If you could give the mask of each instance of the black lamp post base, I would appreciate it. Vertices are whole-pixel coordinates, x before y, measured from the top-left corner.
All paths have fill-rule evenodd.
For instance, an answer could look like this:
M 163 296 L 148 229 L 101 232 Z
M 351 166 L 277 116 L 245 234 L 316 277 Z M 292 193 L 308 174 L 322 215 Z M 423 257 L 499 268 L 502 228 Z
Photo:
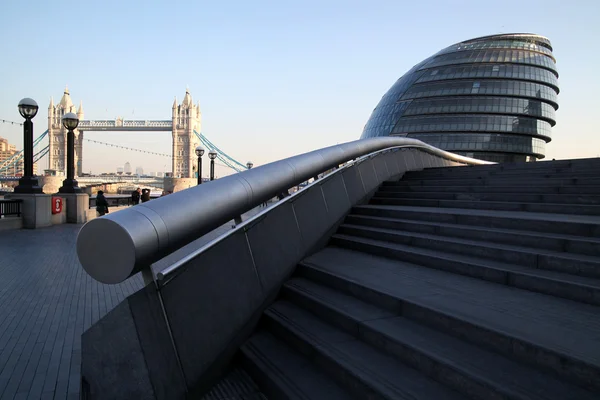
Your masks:
M 81 188 L 78 187 L 78 182 L 74 179 L 64 179 L 62 187 L 59 188 L 59 193 L 82 193 Z
M 43 194 L 42 187 L 39 186 L 38 179 L 37 177 L 25 176 L 19 179 L 19 185 L 14 189 L 14 193 L 42 194 Z

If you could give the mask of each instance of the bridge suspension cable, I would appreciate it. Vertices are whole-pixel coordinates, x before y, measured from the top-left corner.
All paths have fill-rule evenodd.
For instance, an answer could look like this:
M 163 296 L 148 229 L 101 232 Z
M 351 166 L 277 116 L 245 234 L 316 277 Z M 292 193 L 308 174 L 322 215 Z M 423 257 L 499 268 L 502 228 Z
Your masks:
M 172 157 L 170 154 L 154 152 L 145 150 L 137 149 L 119 145 L 108 143 L 90 139 L 85 139 L 84 137 L 84 141 L 86 141 L 104 145 L 119 148 L 138 152 L 155 155 L 159 156 Z
M 21 150 L 16 153 L 10 158 L 4 161 L 0 166 L 0 173 L 4 172 L 10 169 L 12 165 L 19 163 L 23 157 L 23 150 Z M 33 147 L 38 146 L 41 141 L 47 136 L 49 130 L 47 130 L 44 132 L 34 140 Z
M 217 158 L 219 159 L 230 167 L 238 172 L 242 171 L 247 169 L 247 166 L 234 159 L 225 153 L 220 149 L 213 143 L 204 135 L 194 130 L 194 133 L 198 138 L 201 142 L 203 144 L 211 150 L 213 150 L 218 153 Z
M 238 172 L 248 169 L 246 165 L 241 163 L 228 155 L 213 143 L 204 135 L 194 130 L 194 134 L 196 135 L 203 145 L 217 153 L 217 159 L 223 163 L 215 163 L 218 165 L 230 168 Z M 112 147 L 148 154 L 172 158 L 173 156 L 170 154 L 155 152 L 104 142 L 91 139 L 82 139 L 85 141 Z M 20 150 L 11 157 L 0 164 L 0 174 L 5 173 L 10 169 L 15 167 L 23 159 L 23 150 Z M 46 146 L 34 155 L 34 162 L 38 161 L 49 152 L 49 146 Z M 48 130 L 45 130 L 39 137 L 34 140 L 34 147 L 38 145 L 48 134 Z M 24 124 L 4 119 L 0 119 L 0 122 L 13 125 L 21 126 Z
M 99 141 L 90 139 L 84 139 L 84 141 L 87 141 L 108 146 L 120 148 L 149 154 L 167 157 L 171 158 L 174 157 L 170 154 L 154 152 L 138 149 L 128 147 L 109 143 Z M 240 170 L 229 163 L 225 158 L 218 154 L 216 158 L 224 163 L 216 163 L 216 164 L 223 167 L 227 167 L 235 170 L 240 173 Z
M 0 122 L 3 123 L 14 125 L 21 126 L 24 124 L 22 123 L 17 122 L 1 119 L 0 118 Z

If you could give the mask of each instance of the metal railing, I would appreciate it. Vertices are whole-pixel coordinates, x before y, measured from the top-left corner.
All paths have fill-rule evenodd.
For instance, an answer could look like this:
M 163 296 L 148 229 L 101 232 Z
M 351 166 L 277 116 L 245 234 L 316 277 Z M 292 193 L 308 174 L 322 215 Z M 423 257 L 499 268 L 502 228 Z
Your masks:
M 345 143 L 306 153 L 257 167 L 201 185 L 134 207 L 90 221 L 80 231 L 77 241 L 77 251 L 80 262 L 86 271 L 97 280 L 104 283 L 118 283 L 140 271 L 147 271 L 151 264 L 216 228 L 231 220 L 240 220 L 240 215 L 271 198 L 324 172 L 348 162 L 347 168 L 354 160 L 382 150 L 405 147 L 418 149 L 454 162 L 466 164 L 494 164 L 488 162 L 465 157 L 444 151 L 414 139 L 395 137 L 380 137 Z M 106 253 L 107 247 L 111 248 L 112 252 Z
M 132 196 L 124 194 L 125 195 L 104 195 L 108 203 L 109 207 L 132 206 L 133 204 Z M 96 207 L 96 196 L 90 196 L 89 203 L 89 208 L 91 209 Z M 150 200 L 160 197 L 159 195 L 150 195 Z
M 21 217 L 21 209 L 22 199 L 0 199 L 0 218 L 3 218 L 7 216 L 12 216 Z

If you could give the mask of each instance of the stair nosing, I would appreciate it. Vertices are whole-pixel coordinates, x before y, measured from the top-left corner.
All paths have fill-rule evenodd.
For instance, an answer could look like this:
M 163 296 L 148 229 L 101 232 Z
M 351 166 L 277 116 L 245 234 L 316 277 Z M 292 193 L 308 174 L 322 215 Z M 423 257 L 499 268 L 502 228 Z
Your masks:
M 600 245 L 600 238 L 585 236 L 572 235 L 549 232 L 541 232 L 522 230 L 503 228 L 489 227 L 485 227 L 474 225 L 457 224 L 445 222 L 437 222 L 423 221 L 415 219 L 410 219 L 390 217 L 385 217 L 350 213 L 347 217 L 354 217 L 375 220 L 397 222 L 402 223 L 421 224 L 429 226 L 448 228 L 466 229 L 470 230 L 509 234 L 517 234 L 539 238 L 548 238 L 560 240 L 566 240 L 587 242 Z
M 429 239 L 465 245 L 473 244 L 478 246 L 487 247 L 500 250 L 513 251 L 524 253 L 530 253 L 537 255 L 551 256 L 574 261 L 595 262 L 599 263 L 600 268 L 600 257 L 575 253 L 559 252 L 551 250 L 514 245 L 513 244 L 495 243 L 489 241 L 449 237 L 435 234 L 406 231 L 398 229 L 384 228 L 342 223 L 341 227 L 345 226 L 372 231 L 378 231 L 390 234 L 415 237 L 425 239 Z M 472 257 L 477 260 L 480 257 Z
M 347 297 L 351 297 L 356 303 L 371 304 L 355 297 L 346 295 L 338 290 L 310 280 L 305 278 L 294 278 L 284 284 L 284 290 L 292 291 L 338 314 L 350 320 L 359 327 L 359 331 L 351 334 L 359 339 L 364 340 L 361 327 L 372 330 L 394 342 L 410 348 L 415 352 L 423 354 L 428 358 L 453 370 L 457 370 L 462 374 L 475 381 L 488 387 L 490 390 L 514 396 L 531 395 L 525 386 L 517 384 L 509 387 L 513 380 L 505 378 L 501 374 L 491 377 L 481 373 L 475 362 L 469 361 L 457 364 L 454 357 L 443 354 L 438 350 L 433 350 L 424 343 L 418 343 L 406 336 L 398 337 L 388 334 L 375 326 L 367 325 L 371 321 L 402 319 L 410 324 L 417 325 L 424 331 L 429 332 L 434 336 L 443 337 L 446 342 L 458 342 L 462 346 L 482 353 L 486 353 L 487 357 L 500 358 L 507 362 L 517 366 L 522 371 L 548 377 L 548 374 L 526 365 L 521 365 L 516 361 L 489 350 L 421 324 L 400 314 L 372 319 L 362 319 L 339 307 L 332 302 L 320 297 L 315 297 L 314 293 L 302 287 L 303 281 L 342 294 Z M 574 386 L 572 383 L 557 381 L 569 388 Z M 471 352 L 464 352 L 470 359 Z M 540 400 L 544 397 L 535 396 Z M 427 340 L 437 341 L 437 338 Z M 380 309 L 381 307 L 371 305 Z M 453 345 L 448 347 L 452 349 Z
M 312 348 L 323 356 L 340 365 L 340 367 L 357 379 L 361 380 L 363 385 L 376 392 L 380 391 L 382 388 L 389 392 L 396 394 L 401 394 L 408 399 L 413 397 L 405 390 L 370 368 L 358 363 L 344 351 L 336 348 L 330 343 L 312 334 L 294 321 L 279 312 L 271 306 L 264 313 L 265 316 L 285 325 L 284 329 L 292 332 L 292 334 L 298 336 Z M 352 336 L 353 339 L 370 348 L 373 353 L 378 353 L 390 359 L 397 364 L 402 364 L 403 367 L 409 368 L 394 357 Z M 415 373 L 435 384 L 443 391 L 456 393 L 457 397 L 464 397 L 463 395 L 435 381 L 431 378 L 415 370 Z M 344 333 L 341 329 L 319 319 L 319 317 L 290 302 L 283 301 L 304 312 L 308 313 L 334 329 Z M 278 300 L 275 304 L 282 302 L 282 300 Z M 341 358 L 342 363 L 338 362 Z
M 600 279 L 570 274 L 563 272 L 551 271 L 531 266 L 518 265 L 514 265 L 499 261 L 436 250 L 409 245 L 345 234 L 340 234 L 336 233 L 331 237 L 341 239 L 359 241 L 368 244 L 390 248 L 396 248 L 399 250 L 434 257 L 441 260 L 447 260 L 453 262 L 467 263 L 481 268 L 490 269 L 509 274 L 514 274 L 525 275 L 540 279 L 549 280 L 558 283 L 566 283 L 583 287 L 600 290 Z M 589 283 L 577 282 L 580 278 L 583 280 L 590 280 L 598 285 L 594 285 Z M 544 276 L 544 274 L 553 275 L 560 275 L 560 277 Z M 521 288 L 510 285 L 506 285 L 522 290 Z M 402 261 L 414 265 L 420 265 L 414 263 Z M 436 253 L 434 255 L 426 253 Z M 471 276 L 468 277 L 479 279 Z
M 552 222 L 575 223 L 593 226 L 600 225 L 600 216 L 595 216 L 571 214 L 547 213 L 520 211 L 494 210 L 455 208 L 407 206 L 397 205 L 376 205 L 367 204 L 354 206 L 354 208 L 359 209 L 384 210 L 429 213 L 462 215 L 469 216 L 502 218 L 511 219 L 522 219 Z
M 585 360 L 577 354 L 568 355 L 562 348 L 547 344 L 539 344 L 519 332 L 510 332 L 506 330 L 504 326 L 496 327 L 490 324 L 486 321 L 479 320 L 477 321 L 470 317 L 466 318 L 454 310 L 442 309 L 436 305 L 428 304 L 417 298 L 412 298 L 400 297 L 381 287 L 376 288 L 371 285 L 365 284 L 334 273 L 313 262 L 303 261 L 300 264 L 308 268 L 315 269 L 325 274 L 330 275 L 342 280 L 351 282 L 366 289 L 389 296 L 403 303 L 407 303 L 414 306 L 430 310 L 437 314 L 443 315 L 450 318 L 458 321 L 462 321 L 479 329 L 492 332 L 496 332 L 508 338 L 513 338 L 526 343 L 530 346 L 554 353 L 563 357 L 572 359 L 591 368 L 600 369 L 600 361 L 597 362 Z M 457 275 L 449 272 L 438 271 L 440 273 Z M 475 279 L 477 278 L 463 277 L 466 279 Z M 411 265 L 411 263 L 405 262 L 401 263 Z M 516 288 L 511 288 L 515 290 L 523 290 Z

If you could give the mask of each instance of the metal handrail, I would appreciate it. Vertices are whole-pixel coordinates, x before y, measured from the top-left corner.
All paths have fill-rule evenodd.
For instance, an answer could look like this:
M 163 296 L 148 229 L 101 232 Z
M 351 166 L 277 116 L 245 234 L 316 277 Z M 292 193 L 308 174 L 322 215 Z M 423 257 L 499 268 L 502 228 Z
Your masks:
M 490 164 L 488 162 L 461 156 L 441 150 L 417 140 L 398 137 L 380 137 L 349 142 L 298 155 L 238 173 L 133 207 L 92 220 L 81 229 L 77 239 L 77 253 L 83 268 L 95 279 L 104 283 L 119 283 L 136 273 L 147 268 L 156 261 L 280 193 L 334 167 L 368 154 L 393 147 L 408 147 L 417 148 L 452 161 L 469 164 Z
M 10 216 L 14 215 L 18 217 L 21 217 L 22 210 L 21 212 L 22 199 L 0 199 L 0 217 Z
M 254 215 L 245 221 L 235 226 L 235 228 L 226 232 L 205 244 L 201 247 L 187 254 L 183 257 L 155 274 L 158 287 L 163 287 L 179 273 L 181 272 L 182 267 L 192 260 L 230 236 L 236 234 L 237 231 L 243 229 L 247 225 L 251 225 L 256 220 L 260 220 L 265 214 L 270 212 L 290 201 L 293 201 L 295 197 L 302 195 L 308 189 L 315 184 L 321 184 L 350 168 L 377 155 L 390 151 L 399 150 L 407 146 L 398 146 L 396 147 L 388 148 L 371 153 L 349 161 L 345 163 L 331 172 L 314 180 L 310 183 L 306 181 L 296 186 L 299 186 L 305 183 L 302 190 L 289 195 L 263 211 Z

